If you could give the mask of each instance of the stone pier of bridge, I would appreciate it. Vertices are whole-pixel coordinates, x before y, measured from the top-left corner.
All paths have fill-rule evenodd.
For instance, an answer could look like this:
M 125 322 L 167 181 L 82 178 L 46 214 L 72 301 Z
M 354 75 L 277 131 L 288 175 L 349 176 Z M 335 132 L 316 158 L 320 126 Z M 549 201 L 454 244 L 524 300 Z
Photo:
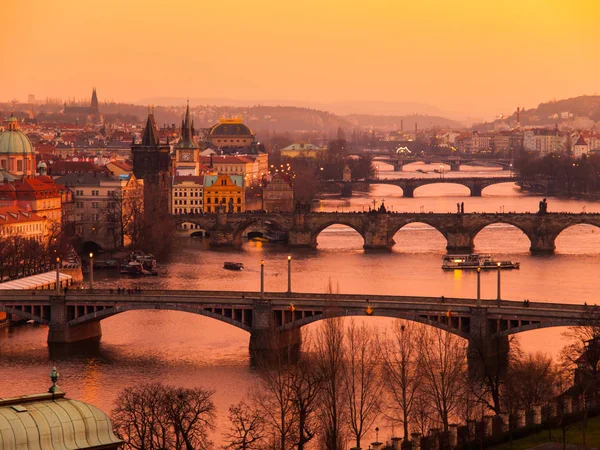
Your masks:
M 95 339 L 99 340 L 102 335 L 100 321 L 91 321 L 72 326 L 68 326 L 68 315 L 65 295 L 55 295 L 50 298 L 50 316 L 48 336 L 47 340 L 49 344 L 66 344 L 79 341 Z
M 255 364 L 269 363 L 277 359 L 282 359 L 286 361 L 296 361 L 300 352 L 301 340 L 301 331 L 299 327 L 295 327 L 284 330 L 279 329 L 275 326 L 274 319 L 273 308 L 271 302 L 267 300 L 255 300 L 252 313 L 252 325 L 249 346 L 251 361 Z

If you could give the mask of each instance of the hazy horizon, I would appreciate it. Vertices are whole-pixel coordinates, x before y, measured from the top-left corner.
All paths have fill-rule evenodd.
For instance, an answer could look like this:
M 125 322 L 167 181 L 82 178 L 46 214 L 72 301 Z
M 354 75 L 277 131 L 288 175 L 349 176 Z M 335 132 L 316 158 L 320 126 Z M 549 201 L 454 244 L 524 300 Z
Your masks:
M 357 104 L 414 104 L 447 117 L 510 115 L 518 106 L 531 108 L 549 100 L 595 94 L 600 63 L 593 52 L 600 39 L 600 5 L 592 1 L 512 0 L 495 5 L 474 0 L 402 2 L 379 0 L 369 2 L 308 0 L 296 3 L 268 0 L 219 2 L 173 1 L 168 3 L 156 2 L 106 0 L 94 4 L 72 0 L 21 0 L 3 5 L 5 49 L 1 57 L 7 69 L 0 74 L 0 99 L 25 101 L 30 93 L 37 97 L 88 98 L 94 85 L 101 100 L 137 103 L 149 98 L 215 98 L 303 106 Z

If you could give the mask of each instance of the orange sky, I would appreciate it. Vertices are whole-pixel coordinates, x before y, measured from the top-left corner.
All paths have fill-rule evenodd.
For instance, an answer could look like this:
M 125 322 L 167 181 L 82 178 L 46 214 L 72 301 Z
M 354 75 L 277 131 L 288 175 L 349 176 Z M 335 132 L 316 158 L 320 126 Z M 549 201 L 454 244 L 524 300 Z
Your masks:
M 349 100 L 415 101 L 435 105 L 445 110 L 474 115 L 512 112 L 517 106 L 534 107 L 541 101 L 600 92 L 600 2 L 593 0 L 345 0 L 1 0 L 0 5 L 2 48 L 0 55 L 0 100 L 18 99 L 24 101 L 29 92 L 38 97 L 89 97 L 91 87 L 96 85 L 101 99 L 135 101 L 152 96 L 195 97 L 221 97 L 257 100 L 300 100 L 322 102 Z

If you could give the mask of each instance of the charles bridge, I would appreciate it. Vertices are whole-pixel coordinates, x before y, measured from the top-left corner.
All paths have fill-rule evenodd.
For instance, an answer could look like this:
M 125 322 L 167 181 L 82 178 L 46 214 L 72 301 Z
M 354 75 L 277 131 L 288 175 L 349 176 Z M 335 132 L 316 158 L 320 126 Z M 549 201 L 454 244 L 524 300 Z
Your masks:
M 317 248 L 317 236 L 326 228 L 335 224 L 348 226 L 360 234 L 364 241 L 364 249 L 391 249 L 394 244 L 394 235 L 403 227 L 412 223 L 421 223 L 431 226 L 444 236 L 447 242 L 446 250 L 451 253 L 470 252 L 474 249 L 474 238 L 484 228 L 493 224 L 509 224 L 521 230 L 529 239 L 531 253 L 550 253 L 554 251 L 556 238 L 563 230 L 574 225 L 585 224 L 600 227 L 600 214 L 547 213 L 543 214 L 527 213 L 396 213 L 371 211 L 367 213 L 353 212 L 337 213 L 298 212 L 294 213 L 229 213 L 222 211 L 214 214 L 205 214 L 173 216 L 177 223 L 192 223 L 207 231 L 211 247 L 228 246 L 241 246 L 244 241 L 244 235 L 250 229 L 276 228 L 287 233 L 289 247 Z
M 514 183 L 518 180 L 513 177 L 446 177 L 440 176 L 435 178 L 426 178 L 418 177 L 414 178 L 380 179 L 354 180 L 346 182 L 339 180 L 324 181 L 323 184 L 335 185 L 339 186 L 343 196 L 348 197 L 352 195 L 352 190 L 358 188 L 368 186 L 374 184 L 381 184 L 398 186 L 402 189 L 403 197 L 413 198 L 415 190 L 422 186 L 433 184 L 446 183 L 462 185 L 469 188 L 471 197 L 480 197 L 484 188 L 495 184 L 506 183 Z
M 127 311 L 140 310 L 173 310 L 201 315 L 227 323 L 251 333 L 249 347 L 252 355 L 281 350 L 298 349 L 301 342 L 301 327 L 322 319 L 334 317 L 361 316 L 400 318 L 433 326 L 467 339 L 470 346 L 490 347 L 486 350 L 492 353 L 497 342 L 508 344 L 508 335 L 549 327 L 582 325 L 599 313 L 596 306 L 520 301 L 408 296 L 304 293 L 288 292 L 263 292 L 168 290 L 145 291 L 131 294 L 118 293 L 113 290 L 71 290 L 67 293 L 41 290 L 0 291 L 0 311 L 24 319 L 48 326 L 48 343 L 61 344 L 101 337 L 101 320 Z

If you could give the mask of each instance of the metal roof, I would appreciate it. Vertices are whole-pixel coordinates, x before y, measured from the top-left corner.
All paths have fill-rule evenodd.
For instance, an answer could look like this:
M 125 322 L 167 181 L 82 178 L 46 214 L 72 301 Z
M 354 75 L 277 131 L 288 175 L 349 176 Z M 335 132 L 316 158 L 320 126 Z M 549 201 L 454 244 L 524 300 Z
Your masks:
M 96 407 L 80 401 L 64 398 L 63 392 L 55 394 L 44 394 L 5 399 L 0 399 L 0 447 L 4 450 L 65 450 L 107 448 L 116 448 L 123 442 L 114 435 L 108 416 Z
M 6 282 L 0 284 L 0 290 L 15 290 L 34 289 L 51 284 L 56 282 L 56 271 L 51 271 L 45 273 L 31 276 Z M 69 285 L 72 276 L 65 274 L 59 273 L 61 284 L 65 281 L 69 281 Z

